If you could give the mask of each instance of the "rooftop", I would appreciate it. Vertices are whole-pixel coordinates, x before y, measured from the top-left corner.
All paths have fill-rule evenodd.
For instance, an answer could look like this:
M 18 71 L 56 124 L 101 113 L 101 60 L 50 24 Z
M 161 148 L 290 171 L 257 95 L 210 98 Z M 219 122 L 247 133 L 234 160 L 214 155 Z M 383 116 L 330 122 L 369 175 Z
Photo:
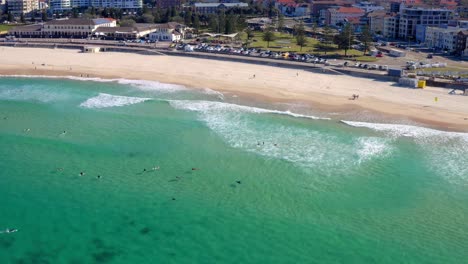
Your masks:
M 339 7 L 336 11 L 340 13 L 354 14 L 365 13 L 364 10 L 360 9 L 361 8 L 351 7 Z
M 228 7 L 246 7 L 249 5 L 246 3 L 194 3 L 193 5 L 196 7 L 217 7 L 221 5 Z

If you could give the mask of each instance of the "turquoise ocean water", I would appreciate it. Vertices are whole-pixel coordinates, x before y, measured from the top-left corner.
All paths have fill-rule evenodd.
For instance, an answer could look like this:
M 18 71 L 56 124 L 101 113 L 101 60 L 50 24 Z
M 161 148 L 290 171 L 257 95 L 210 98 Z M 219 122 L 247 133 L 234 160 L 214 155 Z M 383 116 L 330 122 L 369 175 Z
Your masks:
M 360 122 L 341 122 L 324 118 L 332 115 L 302 111 L 300 116 L 292 105 L 252 105 L 232 95 L 217 93 L 209 90 L 191 91 L 181 86 L 141 81 L 117 80 L 112 81 L 1 77 L 0 82 L 0 229 L 17 228 L 17 233 L 0 233 L 0 263 L 468 263 L 468 134 L 443 132 L 407 125 L 388 125 Z

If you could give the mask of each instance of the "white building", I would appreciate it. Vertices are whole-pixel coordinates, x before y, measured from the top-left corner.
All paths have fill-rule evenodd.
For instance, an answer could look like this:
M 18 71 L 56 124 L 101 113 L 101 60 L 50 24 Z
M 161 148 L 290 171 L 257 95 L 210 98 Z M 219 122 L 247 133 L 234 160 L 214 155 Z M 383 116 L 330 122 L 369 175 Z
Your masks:
M 367 13 L 380 10 L 384 10 L 385 8 L 382 6 L 375 5 L 374 3 L 364 1 L 357 4 L 351 6 L 364 10 Z
M 130 9 L 132 10 L 137 9 L 141 9 L 143 6 L 143 0 L 51 0 L 51 7 L 53 11 L 69 10 L 73 8 L 84 8 L 88 7 L 103 8 L 107 8 Z
M 464 29 L 457 27 L 449 27 L 445 28 L 435 27 L 426 27 L 425 36 L 425 43 L 427 47 L 432 48 L 443 50 L 450 52 L 454 52 L 456 48 L 457 40 L 457 34 Z
M 51 0 L 50 2 L 50 6 L 52 10 L 57 11 L 69 10 L 72 8 L 70 0 Z
M 160 24 L 155 24 L 157 25 L 157 29 L 153 32 L 149 34 L 149 39 L 155 41 L 168 41 L 177 42 L 183 39 L 185 32 L 185 26 L 174 22 L 168 22 L 170 23 Z
M 389 38 L 393 39 L 397 37 L 398 30 L 399 26 L 399 17 L 396 15 L 388 15 L 390 16 L 385 16 L 384 19 L 383 31 L 382 33 L 385 38 Z
M 9 31 L 9 34 L 18 37 L 60 37 L 69 38 L 73 37 L 84 38 L 88 37 L 100 27 L 116 27 L 116 20 L 107 18 L 100 18 L 98 19 L 64 19 L 54 20 L 41 24 L 16 27 Z
M 7 11 L 14 15 L 27 14 L 31 13 L 33 11 L 38 10 L 38 1 L 36 0 L 8 0 L 6 1 L 7 5 Z
M 364 10 L 354 7 L 340 7 L 338 8 L 332 8 L 328 9 L 326 21 L 328 25 L 334 26 L 338 24 L 339 23 L 343 23 L 349 20 L 350 20 L 362 17 L 365 13 Z
M 438 26 L 447 24 L 452 17 L 453 11 L 448 9 L 442 8 L 432 8 L 410 7 L 406 7 L 402 4 L 400 7 L 398 29 L 397 37 L 403 39 L 414 38 L 416 35 L 416 25 L 434 26 Z
M 0 0 L 0 14 L 4 13 L 5 11 L 6 13 L 6 0 Z

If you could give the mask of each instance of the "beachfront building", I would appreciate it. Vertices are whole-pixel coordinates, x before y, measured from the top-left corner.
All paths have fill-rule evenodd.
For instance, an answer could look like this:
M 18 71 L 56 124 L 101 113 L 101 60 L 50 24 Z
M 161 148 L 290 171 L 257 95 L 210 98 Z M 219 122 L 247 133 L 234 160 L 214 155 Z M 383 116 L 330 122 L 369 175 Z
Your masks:
M 455 50 L 455 54 L 462 57 L 468 57 L 468 30 L 462 30 L 464 31 L 460 31 L 457 35 L 457 40 Z
M 390 14 L 392 15 L 385 16 L 384 19 L 384 23 L 382 35 L 386 38 L 393 39 L 395 39 L 397 36 L 399 25 L 399 16 L 395 14 Z
M 155 31 L 149 34 L 149 39 L 153 41 L 168 41 L 177 42 L 181 41 L 184 37 L 186 28 L 187 27 L 183 25 L 178 23 L 172 22 L 168 22 L 170 23 L 160 24 L 155 24 L 157 27 Z
M 13 15 L 18 15 L 23 14 L 27 15 L 34 11 L 39 9 L 37 0 L 8 0 L 6 1 L 7 7 L 7 11 L 11 13 Z
M 339 7 L 337 8 L 329 8 L 327 11 L 326 15 L 326 19 L 325 21 L 327 25 L 335 26 L 340 24 L 346 23 L 344 22 L 359 20 L 365 14 L 364 10 L 354 7 Z
M 9 34 L 17 37 L 31 37 L 70 38 L 85 38 L 90 36 L 100 27 L 116 27 L 116 20 L 109 18 L 100 18 L 98 19 L 64 19 L 54 20 L 41 24 L 22 26 L 16 27 L 9 31 Z
M 368 20 L 369 29 L 372 33 L 383 34 L 384 30 L 384 21 L 385 17 L 392 15 L 387 13 L 385 10 L 376 10 L 378 11 L 374 11 L 367 14 Z
M 249 4 L 245 3 L 202 3 L 198 2 L 192 4 L 192 7 L 195 13 L 202 14 L 217 14 L 218 12 L 225 11 L 228 9 L 235 8 L 247 8 Z
M 50 3 L 50 8 L 54 11 L 61 11 L 70 10 L 72 9 L 71 2 L 70 0 L 51 0 Z
M 381 10 L 385 10 L 386 9 L 382 6 L 377 5 L 371 2 L 364 1 L 357 4 L 352 5 L 352 6 L 363 10 L 367 13 Z
M 427 47 L 436 49 L 437 50 L 441 50 L 446 51 L 451 53 L 455 51 L 457 43 L 457 35 L 462 29 L 458 27 L 448 27 L 444 28 L 440 27 L 426 27 L 425 32 L 425 40 L 424 42 Z
M 99 8 L 114 8 L 128 10 L 137 10 L 143 8 L 143 0 L 50 0 L 50 6 L 53 11 L 57 11 L 70 10 L 73 8 L 86 8 L 90 7 Z
M 309 5 L 306 3 L 297 3 L 293 0 L 274 0 L 274 5 L 280 12 L 282 14 L 285 16 L 294 17 L 304 16 L 309 15 Z
M 446 24 L 452 19 L 453 14 L 453 10 L 442 8 L 433 8 L 411 7 L 407 7 L 404 6 L 400 7 L 397 37 L 401 39 L 414 39 L 416 34 L 416 25 L 433 26 L 438 26 Z
M 3 14 L 1 13 L 6 12 L 6 0 L 0 0 L 0 14 Z
M 326 10 L 330 8 L 343 6 L 344 7 L 351 7 L 351 5 L 355 2 L 351 0 L 318 0 L 316 1 L 312 1 L 311 6 L 311 14 L 312 16 L 319 17 L 321 13 L 325 12 Z

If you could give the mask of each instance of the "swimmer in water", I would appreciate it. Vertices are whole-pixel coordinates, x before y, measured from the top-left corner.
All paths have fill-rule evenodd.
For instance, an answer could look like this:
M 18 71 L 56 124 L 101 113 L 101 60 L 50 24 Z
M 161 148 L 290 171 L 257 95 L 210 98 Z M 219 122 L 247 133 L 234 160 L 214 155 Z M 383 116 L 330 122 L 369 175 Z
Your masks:
M 26 132 L 28 132 L 32 129 L 28 128 L 23 130 Z
M 97 175 L 97 179 L 100 179 L 102 177 L 99 175 Z
M 193 171 L 200 170 L 198 168 L 194 168 L 190 169 Z
M 236 182 L 236 183 L 241 184 L 241 181 L 239 180 L 237 181 Z
M 80 172 L 80 176 L 84 176 L 86 174 L 84 172 Z
M 56 168 L 57 171 L 63 171 L 63 168 L 59 167 L 60 168 Z
M 161 168 L 158 166 L 152 168 L 153 171 L 158 170 Z

